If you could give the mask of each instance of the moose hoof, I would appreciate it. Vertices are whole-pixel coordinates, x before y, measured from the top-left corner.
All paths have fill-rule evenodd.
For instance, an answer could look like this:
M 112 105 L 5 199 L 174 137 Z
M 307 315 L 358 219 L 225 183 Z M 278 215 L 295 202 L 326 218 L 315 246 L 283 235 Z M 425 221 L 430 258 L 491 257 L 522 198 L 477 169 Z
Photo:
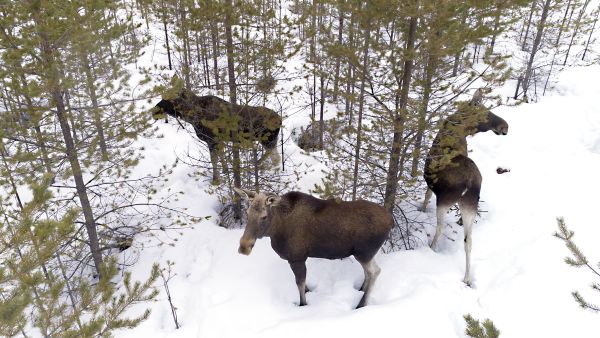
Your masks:
M 463 281 L 465 284 L 467 286 L 471 288 L 472 288 L 472 283 L 470 279 L 465 278 L 464 280 L 463 278 Z

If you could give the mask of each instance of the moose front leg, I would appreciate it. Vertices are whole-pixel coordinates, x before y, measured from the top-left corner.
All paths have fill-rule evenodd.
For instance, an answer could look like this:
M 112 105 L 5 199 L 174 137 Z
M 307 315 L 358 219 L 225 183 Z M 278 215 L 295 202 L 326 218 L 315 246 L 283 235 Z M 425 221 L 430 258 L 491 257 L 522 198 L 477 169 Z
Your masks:
M 210 155 L 210 159 L 212 167 L 212 184 L 218 184 L 220 176 L 219 174 L 218 165 L 218 154 L 217 147 L 216 143 L 208 143 L 208 146 Z
M 306 276 L 306 269 L 305 260 L 303 261 L 299 261 L 289 262 L 291 268 L 295 276 L 296 284 L 298 288 L 300 299 L 300 306 L 307 305 L 305 294 L 307 289 L 306 288 L 306 282 L 305 284 Z

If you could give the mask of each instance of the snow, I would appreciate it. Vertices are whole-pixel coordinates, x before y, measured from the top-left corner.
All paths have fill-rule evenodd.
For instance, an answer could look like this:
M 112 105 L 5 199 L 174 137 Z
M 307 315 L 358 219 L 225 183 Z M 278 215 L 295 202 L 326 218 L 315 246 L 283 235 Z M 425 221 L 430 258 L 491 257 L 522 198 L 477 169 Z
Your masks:
M 151 307 L 152 315 L 135 330 L 121 332 L 120 337 L 279 337 L 331 336 L 352 337 L 399 335 L 409 337 L 464 337 L 464 314 L 470 313 L 477 319 L 491 318 L 505 337 L 597 337 L 598 315 L 579 309 L 569 293 L 577 289 L 594 298 L 588 291 L 594 276 L 566 265 L 562 260 L 568 253 L 563 243 L 551 235 L 556 229 L 556 216 L 564 216 L 569 227 L 576 232 L 575 240 L 593 262 L 600 261 L 597 192 L 600 188 L 600 106 L 597 102 L 598 87 L 593 85 L 600 76 L 600 65 L 566 70 L 560 77 L 557 88 L 538 102 L 511 107 L 499 107 L 493 111 L 509 122 L 509 135 L 479 134 L 469 139 L 470 155 L 478 165 L 483 176 L 481 209 L 486 210 L 474 225 L 472 261 L 473 288 L 463 285 L 464 259 L 461 228 L 453 232 L 446 228 L 439 253 L 426 247 L 376 256 L 382 272 L 374 288 L 369 307 L 353 310 L 363 293 L 356 291 L 362 282 L 362 268 L 353 258 L 334 261 L 309 258 L 307 284 L 312 291 L 307 294 L 308 306 L 298 307 L 298 294 L 290 267 L 271 250 L 268 239 L 259 240 L 250 256 L 238 255 L 237 248 L 243 229 L 226 230 L 215 225 L 217 200 L 203 191 L 203 184 L 188 177 L 193 169 L 179 164 L 170 178 L 170 187 L 185 190 L 180 207 L 190 207 L 194 215 L 214 216 L 183 232 L 175 246 L 150 246 L 137 253 L 140 261 L 131 268 L 135 276 L 145 276 L 152 262 L 175 261 L 174 276 L 169 286 L 181 325 L 179 331 L 175 329 L 164 291 Z M 200 148 L 192 135 L 175 125 L 159 122 L 159 129 L 164 138 L 146 140 L 146 164 L 171 163 L 183 150 Z M 319 164 L 316 159 L 303 153 L 289 140 L 285 146 L 295 162 Z M 301 183 L 302 191 L 311 188 L 318 173 L 311 173 Z M 427 216 L 433 232 L 434 203 L 430 203 Z M 496 175 L 496 167 L 511 169 L 508 173 Z

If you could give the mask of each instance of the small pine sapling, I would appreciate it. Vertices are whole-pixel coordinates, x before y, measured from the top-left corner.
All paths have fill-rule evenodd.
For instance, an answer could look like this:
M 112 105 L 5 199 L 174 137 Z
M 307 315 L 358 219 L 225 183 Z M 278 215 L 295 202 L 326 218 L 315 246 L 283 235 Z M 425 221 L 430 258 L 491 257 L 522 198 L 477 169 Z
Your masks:
M 592 265 L 591 265 L 586 257 L 573 241 L 574 232 L 568 229 L 563 218 L 558 216 L 557 221 L 559 232 L 555 232 L 554 236 L 565 242 L 565 244 L 571 253 L 573 257 L 565 257 L 565 263 L 574 267 L 586 267 L 594 274 L 598 277 L 600 277 L 600 262 L 595 269 Z M 590 303 L 584 299 L 578 291 L 572 291 L 572 295 L 577 303 L 583 308 L 595 312 L 600 312 L 600 306 Z M 590 286 L 595 291 L 600 292 L 600 283 L 594 282 Z
M 500 331 L 498 330 L 490 319 L 485 319 L 482 324 L 476 319 L 475 319 L 469 314 L 465 314 L 464 318 L 467 324 L 467 327 L 465 331 L 466 335 L 473 338 L 498 338 L 500 335 Z

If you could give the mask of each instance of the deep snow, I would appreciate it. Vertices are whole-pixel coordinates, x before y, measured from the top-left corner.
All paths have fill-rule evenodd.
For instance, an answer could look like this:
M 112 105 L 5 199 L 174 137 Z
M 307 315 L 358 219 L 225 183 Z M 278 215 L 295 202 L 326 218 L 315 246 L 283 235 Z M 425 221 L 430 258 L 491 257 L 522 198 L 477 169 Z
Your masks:
M 138 253 L 126 251 L 126 255 L 139 255 L 139 262 L 132 269 L 134 275 L 145 276 L 152 262 L 174 261 L 176 275 L 169 284 L 182 327 L 176 331 L 164 293 L 151 305 L 152 313 L 148 320 L 132 331 L 122 331 L 121 337 L 317 337 L 333 335 L 343 337 L 386 336 L 423 337 L 464 337 L 464 314 L 470 313 L 477 318 L 492 318 L 504 337 L 597 337 L 600 317 L 579 308 L 569 293 L 576 288 L 594 299 L 589 287 L 594 275 L 568 266 L 562 260 L 569 253 L 561 241 L 553 237 L 557 216 L 564 216 L 569 227 L 576 232 L 575 240 L 593 262 L 600 261 L 597 191 L 600 191 L 600 108 L 598 87 L 593 85 L 600 76 L 600 66 L 567 69 L 560 77 L 557 88 L 538 102 L 514 107 L 498 107 L 494 112 L 507 120 L 510 126 L 508 135 L 479 134 L 469 139 L 471 154 L 483 175 L 481 208 L 486 211 L 474 227 L 472 256 L 474 288 L 466 287 L 461 281 L 465 269 L 461 227 L 446 228 L 440 252 L 434 252 L 426 247 L 376 256 L 382 272 L 372 294 L 371 305 L 359 310 L 352 310 L 362 295 L 357 289 L 362 281 L 362 269 L 353 258 L 334 261 L 309 258 L 307 283 L 312 292 L 307 294 L 308 307 L 297 307 L 298 297 L 291 269 L 271 249 L 268 239 L 259 240 L 250 257 L 239 255 L 236 248 L 243 229 L 227 230 L 216 226 L 213 219 L 184 232 L 176 246 L 149 247 Z M 150 163 L 169 163 L 186 147 L 197 147 L 193 136 L 175 126 L 161 123 L 159 127 L 164 139 L 147 139 L 146 161 Z M 195 214 L 216 216 L 216 200 L 205 193 L 201 184 L 192 181 L 188 176 L 192 169 L 180 164 L 170 179 L 172 187 L 187 191 L 179 202 Z M 434 223 L 434 203 L 430 203 L 426 217 Z M 289 140 L 285 148 L 305 158 Z M 497 166 L 511 169 L 510 173 L 496 174 Z M 311 187 L 312 178 L 301 185 L 305 191 Z

